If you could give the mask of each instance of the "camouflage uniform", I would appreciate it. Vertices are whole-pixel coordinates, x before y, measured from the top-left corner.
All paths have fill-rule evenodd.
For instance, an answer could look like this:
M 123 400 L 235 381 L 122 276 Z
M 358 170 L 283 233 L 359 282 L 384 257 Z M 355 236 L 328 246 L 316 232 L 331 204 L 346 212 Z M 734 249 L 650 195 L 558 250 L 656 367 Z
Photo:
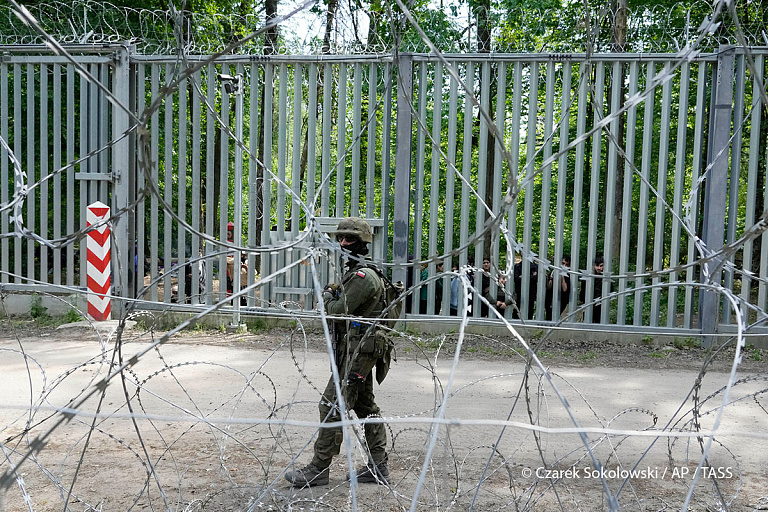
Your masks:
M 333 322 L 336 362 L 341 380 L 341 386 L 347 408 L 354 411 L 360 419 L 381 414 L 375 402 L 372 370 L 386 349 L 386 342 L 376 334 L 376 328 L 369 329 L 370 324 L 352 318 Z M 365 318 L 375 318 L 381 314 L 384 284 L 376 272 L 363 261 L 356 263 L 346 271 L 335 294 L 327 290 L 322 294 L 327 314 L 334 316 L 348 315 Z M 343 438 L 342 427 L 320 429 L 315 445 L 312 464 L 319 468 L 329 467 L 332 457 L 339 454 Z M 386 429 L 382 423 L 374 424 L 365 424 L 364 429 L 366 441 L 373 463 L 377 465 L 386 462 Z M 341 420 L 333 377 L 328 382 L 319 405 L 321 422 L 336 422 Z M 376 375 L 380 383 L 384 375 Z

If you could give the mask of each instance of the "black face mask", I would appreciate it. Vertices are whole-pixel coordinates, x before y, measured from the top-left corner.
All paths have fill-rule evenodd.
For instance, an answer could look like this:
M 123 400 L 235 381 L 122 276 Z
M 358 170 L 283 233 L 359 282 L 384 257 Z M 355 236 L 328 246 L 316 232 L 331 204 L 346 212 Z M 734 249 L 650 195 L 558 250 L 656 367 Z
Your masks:
M 362 241 L 358 239 L 352 244 L 343 247 L 343 250 L 347 251 L 354 255 L 367 255 L 369 251 L 367 243 Z

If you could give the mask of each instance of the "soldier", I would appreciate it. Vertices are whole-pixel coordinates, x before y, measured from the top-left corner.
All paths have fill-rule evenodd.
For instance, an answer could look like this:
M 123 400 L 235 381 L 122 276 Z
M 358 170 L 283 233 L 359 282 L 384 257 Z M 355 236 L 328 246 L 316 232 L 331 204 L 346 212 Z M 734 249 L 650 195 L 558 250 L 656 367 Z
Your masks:
M 340 284 L 331 284 L 322 292 L 327 315 L 349 317 L 331 322 L 335 361 L 341 381 L 340 386 L 348 410 L 354 410 L 360 419 L 380 416 L 380 410 L 374 400 L 372 368 L 376 367 L 376 380 L 380 384 L 387 373 L 391 347 L 375 327 L 363 320 L 378 317 L 384 309 L 384 282 L 367 257 L 368 244 L 372 242 L 371 226 L 362 218 L 350 217 L 339 222 L 335 235 L 347 260 L 345 273 Z M 312 463 L 300 469 L 288 471 L 284 477 L 295 486 L 327 485 L 329 481 L 329 469 L 333 456 L 338 455 L 343 441 L 342 427 L 320 428 L 314 448 Z M 357 469 L 357 481 L 387 484 L 389 475 L 387 464 L 385 424 L 380 423 L 366 423 L 363 428 L 369 456 L 368 464 Z M 331 376 L 319 404 L 321 422 L 339 422 L 341 418 L 334 380 Z

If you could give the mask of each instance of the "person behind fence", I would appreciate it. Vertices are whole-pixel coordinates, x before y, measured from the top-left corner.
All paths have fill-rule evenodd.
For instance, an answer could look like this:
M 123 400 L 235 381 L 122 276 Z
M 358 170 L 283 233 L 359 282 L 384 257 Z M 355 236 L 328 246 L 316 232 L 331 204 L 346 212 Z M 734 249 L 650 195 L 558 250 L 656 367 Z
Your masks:
M 571 278 L 568 271 L 571 261 L 571 256 L 565 253 L 562 257 L 561 266 L 559 270 L 559 286 L 555 286 L 554 279 L 554 269 L 549 275 L 547 279 L 546 300 L 545 304 L 547 320 L 552 320 L 553 316 L 553 296 L 556 289 L 559 293 L 560 318 L 562 319 L 568 308 L 571 294 Z
M 226 275 L 226 282 L 227 296 L 231 296 L 234 292 L 235 254 L 230 252 L 227 256 Z M 240 269 L 240 285 L 242 289 L 247 286 L 247 275 L 248 267 L 247 256 L 244 252 L 241 256 Z M 234 223 L 230 221 L 227 226 L 227 241 L 234 244 Z M 240 297 L 240 302 L 242 306 L 246 306 L 246 297 Z
M 442 303 L 443 289 L 443 283 L 442 279 L 437 279 L 434 284 L 435 288 L 435 295 L 434 314 L 436 315 L 440 313 Z M 420 291 L 420 314 L 427 314 L 428 308 L 428 285 L 422 284 Z M 421 273 L 421 280 L 422 282 L 427 280 L 429 276 L 428 269 L 428 265 L 425 265 Z M 443 262 L 438 262 L 436 266 L 437 275 L 443 273 L 444 266 Z
M 342 258 L 346 258 L 346 270 L 340 283 L 329 284 L 322 293 L 327 315 L 337 317 L 330 324 L 335 361 L 340 379 L 340 386 L 347 409 L 355 412 L 360 419 L 380 416 L 380 410 L 375 401 L 373 370 L 375 366 L 376 381 L 381 384 L 389 368 L 392 346 L 380 330 L 364 320 L 380 316 L 385 308 L 385 282 L 368 257 L 368 244 L 372 242 L 372 229 L 364 219 L 351 217 L 339 221 L 335 235 L 342 248 Z M 319 428 L 312 461 L 304 468 L 287 471 L 285 477 L 292 485 L 300 487 L 329 484 L 329 468 L 333 457 L 339 454 L 343 439 L 342 427 Z M 356 470 L 357 482 L 387 484 L 389 478 L 386 429 L 384 423 L 364 423 L 364 434 L 367 447 L 368 463 Z M 334 423 L 342 420 L 334 379 L 331 375 L 319 404 L 321 423 Z
M 471 285 L 474 273 L 470 271 L 465 275 L 460 275 L 454 276 L 451 282 L 449 309 L 449 314 L 452 316 L 458 316 L 458 310 L 461 291 L 462 287 L 460 279 L 464 279 L 468 285 Z M 472 297 L 470 294 L 468 305 L 468 316 L 471 316 L 472 312 Z M 468 261 L 468 267 L 474 267 L 474 260 L 473 256 L 469 256 Z M 458 267 L 454 267 L 454 272 L 458 272 Z
M 527 294 L 527 306 L 524 312 L 522 306 L 522 300 L 523 264 L 524 258 L 521 257 L 515 264 L 513 268 L 514 290 L 514 297 L 517 306 L 513 314 L 513 318 L 533 319 L 534 308 L 537 296 L 538 272 L 538 265 L 533 261 L 529 261 L 528 271 L 529 273 L 529 283 Z
M 497 281 L 496 295 L 490 293 L 490 285 L 483 290 L 483 295 L 488 302 L 494 306 L 501 316 L 504 316 L 507 307 L 515 303 L 512 297 L 507 295 L 506 288 L 506 279 L 504 276 L 500 276 Z M 491 318 L 495 318 L 494 314 Z
M 598 253 L 594 260 L 592 276 L 588 275 L 584 278 L 585 282 L 581 284 L 581 287 L 579 295 L 581 303 L 586 304 L 586 296 L 587 280 L 593 279 L 593 300 L 591 316 L 587 310 L 585 310 L 585 322 L 590 323 L 601 323 L 602 304 L 601 300 L 603 288 L 603 281 L 604 259 L 602 255 Z
M 482 265 L 481 286 L 480 290 L 482 295 L 486 295 L 486 290 L 490 290 L 491 278 L 490 272 L 491 268 L 490 258 L 484 257 L 483 260 Z M 486 317 L 490 316 L 490 311 L 488 306 L 485 301 L 481 301 L 481 316 Z M 495 301 L 491 301 L 491 305 L 495 303 Z

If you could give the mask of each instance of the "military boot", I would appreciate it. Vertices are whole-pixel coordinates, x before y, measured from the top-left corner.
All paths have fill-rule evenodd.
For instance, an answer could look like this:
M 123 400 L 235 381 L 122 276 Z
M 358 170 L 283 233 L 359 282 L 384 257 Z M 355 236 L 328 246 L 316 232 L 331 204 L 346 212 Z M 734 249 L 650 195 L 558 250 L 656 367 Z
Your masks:
M 329 482 L 329 468 L 320 468 L 310 463 L 303 468 L 286 472 L 285 477 L 293 486 L 300 487 L 309 487 L 319 485 L 327 485 Z
M 370 463 L 365 466 L 362 466 L 356 469 L 357 477 L 357 481 L 360 483 L 377 483 L 381 485 L 388 485 L 389 472 L 387 462 L 382 462 L 376 465 Z M 347 480 L 351 480 L 351 475 L 347 474 Z

